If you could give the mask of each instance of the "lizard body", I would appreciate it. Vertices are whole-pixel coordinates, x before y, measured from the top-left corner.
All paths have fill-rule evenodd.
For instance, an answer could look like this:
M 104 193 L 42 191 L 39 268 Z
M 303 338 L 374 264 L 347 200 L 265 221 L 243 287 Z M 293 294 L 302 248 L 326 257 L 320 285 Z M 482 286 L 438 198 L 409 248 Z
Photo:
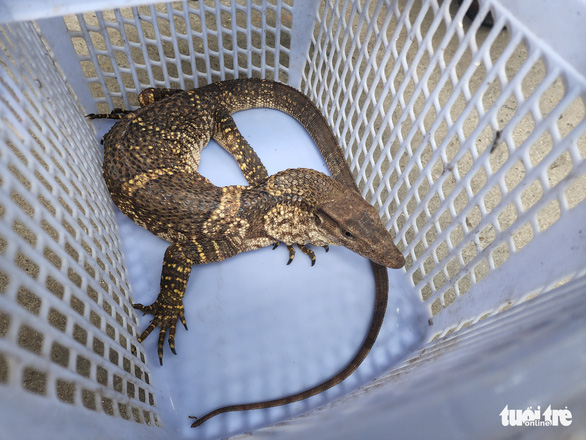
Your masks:
M 366 357 L 378 334 L 386 308 L 388 289 L 386 267 L 401 268 L 404 264 L 404 259 L 381 222 L 375 209 L 361 197 L 333 133 L 315 105 L 299 91 L 280 83 L 255 79 L 242 79 L 215 83 L 190 91 L 171 89 L 147 89 L 139 95 L 140 108 L 135 111 L 115 110 L 111 115 L 87 115 L 91 118 L 101 117 L 120 119 L 104 137 L 104 155 L 103 174 L 113 200 L 122 212 L 138 224 L 171 243 L 164 256 L 159 295 L 152 305 L 135 304 L 135 308 L 155 316 L 138 340 L 143 340 L 159 326 L 158 356 L 162 365 L 164 340 L 167 336 L 170 348 L 174 354 L 177 319 L 186 327 L 182 298 L 193 266 L 219 261 L 243 252 L 282 242 L 288 246 L 292 260 L 294 243 L 315 262 L 315 255 L 304 245 L 341 245 L 371 260 L 376 286 L 375 308 L 369 332 L 357 354 L 344 369 L 327 381 L 303 392 L 270 401 L 223 407 L 196 419 L 191 426 L 197 426 L 216 415 L 228 411 L 268 408 L 304 399 L 324 391 L 348 377 Z M 280 110 L 292 116 L 302 124 L 316 143 L 333 177 L 314 170 L 300 168 L 285 170 L 270 176 L 254 151 L 239 132 L 231 116 L 236 111 L 261 107 Z M 249 184 L 217 187 L 197 171 L 201 150 L 213 138 L 235 158 Z

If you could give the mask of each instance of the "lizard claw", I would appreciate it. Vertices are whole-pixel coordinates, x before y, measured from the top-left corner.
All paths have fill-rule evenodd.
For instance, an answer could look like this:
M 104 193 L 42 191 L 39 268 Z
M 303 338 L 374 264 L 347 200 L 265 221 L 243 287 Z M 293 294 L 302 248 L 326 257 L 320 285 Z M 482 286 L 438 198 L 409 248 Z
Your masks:
M 316 257 L 314 252 L 310 249 L 304 245 L 297 245 L 300 250 L 310 258 L 311 262 L 311 266 L 314 266 L 316 261 Z
M 289 252 L 289 259 L 287 263 L 285 264 L 290 265 L 293 260 L 295 256 L 295 250 L 293 246 L 291 245 L 286 245 Z
M 295 244 L 299 249 L 310 258 L 311 262 L 311 266 L 315 266 L 316 258 L 315 253 L 305 245 L 301 244 Z M 289 258 L 286 264 L 289 265 L 293 260 L 295 256 L 295 250 L 293 245 L 286 245 L 289 252 Z M 276 249 L 281 243 L 279 242 L 275 242 L 272 249 Z M 322 246 L 327 253 L 329 250 L 329 246 L 327 245 Z
M 143 314 L 143 316 L 146 315 L 147 312 L 143 309 L 147 309 L 145 308 L 147 307 L 141 304 L 137 303 L 132 305 L 134 309 L 141 311 Z
M 139 304 L 134 304 L 133 307 L 138 310 L 143 312 L 143 314 L 153 314 L 153 319 L 149 325 L 138 338 L 138 342 L 143 342 L 158 326 L 160 329 L 157 347 L 157 352 L 160 364 L 163 365 L 164 341 L 168 334 L 168 342 L 171 352 L 176 355 L 175 342 L 175 337 L 177 322 L 179 320 L 187 330 L 186 320 L 183 311 L 183 304 L 174 305 L 160 304 L 157 299 L 153 304 L 146 306 Z
M 291 245 L 286 245 L 287 248 L 289 252 L 289 258 L 286 264 L 289 265 L 290 265 L 293 260 L 295 256 L 295 251 L 293 246 Z M 279 247 L 279 245 L 282 243 L 277 241 L 273 245 L 272 250 L 274 250 Z
M 166 328 L 161 328 L 159 335 L 158 344 L 158 351 L 157 349 L 159 361 L 161 366 L 163 365 L 163 352 L 164 342 L 166 334 Z

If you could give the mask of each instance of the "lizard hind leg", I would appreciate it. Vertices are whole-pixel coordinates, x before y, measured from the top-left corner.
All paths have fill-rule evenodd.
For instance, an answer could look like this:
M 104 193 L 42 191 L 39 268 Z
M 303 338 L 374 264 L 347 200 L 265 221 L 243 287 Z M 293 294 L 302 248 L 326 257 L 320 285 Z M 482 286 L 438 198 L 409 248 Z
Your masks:
M 153 87 L 142 90 L 138 96 L 138 100 L 141 107 L 146 106 L 169 96 L 179 93 L 184 92 L 184 89 L 159 88 L 154 88 Z
M 148 88 L 141 91 L 141 92 L 138 96 L 138 100 L 141 107 L 146 106 L 164 98 L 180 92 L 185 92 L 181 89 L 159 88 Z M 119 108 L 115 108 L 109 113 L 100 113 L 96 114 L 92 113 L 86 115 L 87 118 L 91 120 L 96 119 L 122 119 L 127 115 L 135 112 L 135 110 L 128 110 Z
M 232 117 L 229 113 L 221 113 L 215 116 L 216 124 L 212 138 L 223 148 L 234 157 L 249 185 L 255 185 L 264 182 L 268 177 L 268 172 L 257 154 L 239 131 Z
M 91 113 L 86 115 L 86 119 L 87 118 L 91 120 L 96 119 L 123 119 L 125 115 L 129 114 L 134 112 L 131 110 L 127 110 L 119 108 L 115 108 L 109 113 L 101 113 L 97 114 Z

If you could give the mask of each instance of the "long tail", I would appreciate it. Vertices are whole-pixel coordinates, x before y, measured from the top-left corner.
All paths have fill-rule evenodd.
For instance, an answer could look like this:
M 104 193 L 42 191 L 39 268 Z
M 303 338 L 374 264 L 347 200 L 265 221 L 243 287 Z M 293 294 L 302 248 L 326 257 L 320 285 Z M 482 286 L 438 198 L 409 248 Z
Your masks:
M 191 426 L 196 427 L 213 417 L 226 412 L 262 409 L 289 404 L 295 402 L 300 401 L 321 393 L 334 386 L 340 383 L 353 373 L 364 360 L 375 342 L 384 318 L 387 305 L 388 295 L 388 279 L 386 270 L 383 266 L 384 271 L 378 270 L 375 263 L 371 263 L 372 265 L 375 278 L 376 292 L 376 298 L 375 305 L 370 327 L 365 339 L 361 347 L 353 359 L 340 371 L 335 375 L 326 381 L 306 390 L 295 394 L 272 400 L 252 403 L 232 405 L 220 408 L 210 412 L 200 418 L 192 416 L 190 418 L 195 420 Z
M 298 90 L 281 83 L 257 79 L 239 79 L 205 86 L 213 93 L 215 89 L 222 92 L 224 87 L 228 87 L 235 99 L 231 102 L 225 102 L 230 112 L 254 108 L 272 108 L 285 112 L 299 121 L 308 132 L 318 147 L 333 177 L 348 187 L 358 190 L 341 149 L 328 123 L 314 103 Z M 369 329 L 365 339 L 354 358 L 338 373 L 326 381 L 304 391 L 295 394 L 272 400 L 252 403 L 232 405 L 214 410 L 199 418 L 191 417 L 194 421 L 191 427 L 196 427 L 213 417 L 226 412 L 264 409 L 300 401 L 321 393 L 340 383 L 353 373 L 368 355 L 377 337 L 384 319 L 388 300 L 388 280 L 386 267 L 371 262 L 375 283 L 375 305 Z

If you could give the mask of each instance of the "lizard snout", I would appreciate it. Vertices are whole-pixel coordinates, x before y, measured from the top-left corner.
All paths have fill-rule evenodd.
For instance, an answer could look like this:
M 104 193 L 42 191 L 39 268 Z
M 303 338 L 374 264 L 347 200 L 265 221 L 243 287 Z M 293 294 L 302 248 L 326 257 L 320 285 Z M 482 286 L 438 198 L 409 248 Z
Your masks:
M 369 204 L 356 192 L 346 190 L 320 206 L 319 214 L 320 220 L 320 228 L 328 233 L 332 239 L 332 243 L 336 243 L 343 246 L 376 263 L 391 268 L 402 268 L 405 264 L 405 258 L 395 245 L 391 236 L 384 226 L 375 208 Z
M 390 234 L 382 224 L 378 217 L 372 219 L 370 224 L 365 228 L 369 233 L 366 240 L 356 240 L 356 243 L 347 243 L 345 246 L 376 263 L 389 268 L 396 269 L 402 268 L 405 264 L 405 259 L 403 255 L 394 243 Z
M 402 268 L 405 264 L 405 258 L 396 246 L 392 244 L 391 248 L 386 250 L 385 255 L 382 256 L 382 258 L 371 258 L 371 260 L 377 263 L 390 268 L 394 269 L 398 269 Z

